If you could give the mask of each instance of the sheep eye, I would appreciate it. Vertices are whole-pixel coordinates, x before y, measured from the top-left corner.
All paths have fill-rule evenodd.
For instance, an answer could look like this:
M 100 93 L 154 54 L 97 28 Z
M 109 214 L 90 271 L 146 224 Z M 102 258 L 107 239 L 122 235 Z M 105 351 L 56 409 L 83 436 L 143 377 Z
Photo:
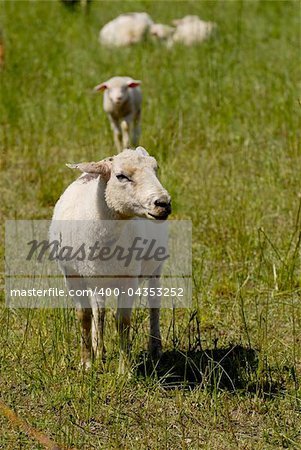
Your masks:
M 120 181 L 126 180 L 127 181 L 131 181 L 126 175 L 122 174 L 118 174 L 117 176 L 116 174 L 117 179 Z

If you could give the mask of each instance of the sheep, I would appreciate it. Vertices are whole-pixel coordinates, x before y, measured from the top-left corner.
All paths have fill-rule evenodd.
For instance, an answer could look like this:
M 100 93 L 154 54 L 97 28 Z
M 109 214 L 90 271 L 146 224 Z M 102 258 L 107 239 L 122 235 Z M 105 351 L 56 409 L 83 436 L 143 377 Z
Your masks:
M 162 24 L 153 24 L 150 29 L 150 34 L 165 42 L 168 48 L 171 48 L 176 43 L 180 43 L 188 46 L 202 42 L 208 38 L 216 27 L 216 23 L 202 21 L 198 16 L 192 15 L 188 15 L 180 19 L 173 20 L 174 27 Z
M 135 80 L 129 77 L 124 77 L 116 76 L 98 85 L 94 89 L 95 92 L 104 91 L 103 104 L 104 111 L 107 113 L 114 135 L 114 140 L 117 150 L 120 151 L 124 148 L 128 148 L 132 142 L 133 146 L 138 146 L 141 131 L 140 127 L 142 96 L 140 87 L 141 81 L 139 80 Z
M 135 149 L 127 149 L 115 156 L 96 162 L 67 165 L 84 173 L 66 189 L 55 206 L 49 233 L 51 241 L 59 242 L 59 248 L 69 245 L 74 248 L 81 242 L 92 244 L 96 241 L 105 246 L 111 241 L 116 245 L 123 240 L 126 249 L 129 244 L 129 236 L 140 236 L 147 232 L 147 224 L 155 226 L 156 230 L 163 224 L 171 212 L 171 199 L 169 194 L 159 181 L 156 174 L 157 162 L 142 146 Z M 120 339 L 119 373 L 125 373 L 129 364 L 129 353 L 128 348 L 133 298 L 128 295 L 128 288 L 136 289 L 142 276 L 150 274 L 149 287 L 156 288 L 160 286 L 160 277 L 163 263 L 153 260 L 136 261 L 128 267 L 125 278 L 114 279 L 114 287 L 121 287 L 125 293 L 119 294 L 116 318 L 116 323 Z M 103 355 L 105 351 L 103 341 L 105 306 L 105 296 L 96 293 L 95 295 L 73 296 L 82 331 L 81 348 L 81 365 L 86 369 L 90 367 L 94 357 Z M 112 270 L 119 275 L 125 270 L 120 262 L 102 261 L 98 259 L 80 262 L 75 258 L 70 261 L 59 261 L 60 268 L 63 272 L 68 290 L 104 288 L 113 282 L 103 277 L 112 274 Z M 153 358 L 159 358 L 162 351 L 159 317 L 160 313 L 160 296 L 149 297 L 150 317 L 150 326 L 149 349 Z M 140 218 L 156 219 L 160 221 L 153 224 Z M 165 242 L 166 238 L 164 232 L 158 242 Z M 102 274 L 100 279 L 95 276 Z
M 216 24 L 212 22 L 206 22 L 202 20 L 197 16 L 190 15 L 180 19 L 173 20 L 173 24 L 177 26 L 174 33 L 172 36 L 172 45 L 175 43 L 181 43 L 188 46 L 192 45 L 196 43 L 200 43 L 209 38 L 212 34 L 216 27 Z
M 122 47 L 141 42 L 147 34 L 150 26 L 154 23 L 151 18 L 147 13 L 141 12 L 134 12 L 132 13 L 122 14 L 106 24 L 100 31 L 99 36 L 99 40 L 102 45 L 109 47 Z

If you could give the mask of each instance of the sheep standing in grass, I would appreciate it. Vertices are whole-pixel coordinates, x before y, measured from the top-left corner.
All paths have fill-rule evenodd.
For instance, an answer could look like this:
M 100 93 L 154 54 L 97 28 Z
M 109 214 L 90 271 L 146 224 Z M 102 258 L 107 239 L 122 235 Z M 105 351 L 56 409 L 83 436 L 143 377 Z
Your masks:
M 110 47 L 122 47 L 137 43 L 143 40 L 147 34 L 149 29 L 153 22 L 151 18 L 147 13 L 139 12 L 134 12 L 132 13 L 122 14 L 106 24 L 100 31 L 99 40 L 102 45 Z
M 136 217 L 165 220 L 171 212 L 170 196 L 160 183 L 156 174 L 157 164 L 155 159 L 149 156 L 144 148 L 139 147 L 135 150 L 126 149 L 116 156 L 97 162 L 75 164 L 69 167 L 78 169 L 84 173 L 68 187 L 56 204 L 50 229 L 50 239 L 59 243 L 59 248 L 67 246 L 77 249 L 80 243 L 84 243 L 90 247 L 97 241 L 101 247 L 110 245 L 115 246 L 121 242 L 127 249 L 130 235 L 141 236 L 148 222 L 140 220 L 129 220 Z M 150 275 L 149 286 L 156 289 L 160 284 L 159 279 L 163 263 L 152 259 L 136 261 L 124 271 L 124 262 L 104 261 L 97 259 L 81 261 L 75 258 L 59 262 L 69 291 L 74 290 L 73 298 L 75 302 L 82 329 L 81 356 L 82 365 L 87 369 L 91 364 L 91 358 L 103 352 L 103 341 L 105 302 L 105 296 L 97 293 L 93 295 L 78 295 L 80 290 L 110 287 L 120 287 L 116 318 L 117 328 L 120 335 L 121 353 L 119 371 L 124 372 L 127 361 L 132 304 L 135 298 L 128 295 L 128 288 L 137 289 L 141 276 Z M 153 357 L 158 357 L 162 351 L 159 322 L 160 306 L 160 297 L 150 297 L 150 333 L 149 348 Z M 125 276 L 119 279 L 114 276 L 113 281 L 109 276 L 117 272 L 119 274 L 123 272 Z M 130 223 L 130 227 L 124 236 L 124 231 Z M 158 222 L 156 229 L 163 224 Z
M 93 89 L 96 91 L 104 91 L 103 104 L 104 111 L 107 113 L 114 135 L 114 141 L 118 151 L 130 147 L 130 143 L 134 146 L 138 145 L 140 133 L 140 124 L 142 100 L 142 95 L 140 87 L 140 81 L 127 77 L 121 77 L 114 77 L 98 85 Z

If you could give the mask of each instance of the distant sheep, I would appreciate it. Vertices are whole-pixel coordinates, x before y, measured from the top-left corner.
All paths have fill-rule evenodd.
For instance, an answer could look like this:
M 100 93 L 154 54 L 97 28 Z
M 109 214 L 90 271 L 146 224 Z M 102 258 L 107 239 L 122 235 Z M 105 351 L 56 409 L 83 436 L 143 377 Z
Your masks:
M 142 41 L 147 34 L 150 27 L 153 23 L 152 19 L 147 13 L 141 12 L 134 12 L 132 13 L 122 14 L 106 24 L 100 31 L 99 40 L 102 45 L 109 47 L 121 47 L 135 44 Z
M 188 46 L 198 43 L 200 43 L 209 38 L 212 34 L 216 27 L 216 24 L 212 22 L 207 22 L 202 20 L 197 16 L 190 15 L 185 17 L 181 19 L 174 20 L 172 24 L 176 25 L 176 29 L 172 37 L 172 43 L 181 43 Z
M 175 27 L 171 27 L 163 24 L 153 24 L 150 29 L 151 34 L 166 43 L 167 47 L 172 47 L 176 42 L 188 46 L 202 42 L 211 36 L 216 27 L 216 24 L 212 22 L 206 22 L 202 20 L 197 16 L 193 15 L 187 15 L 181 19 L 177 19 L 172 22 Z
M 131 142 L 134 146 L 138 145 L 140 133 L 140 124 L 142 101 L 142 95 L 140 87 L 139 88 L 141 82 L 128 77 L 122 77 L 116 76 L 98 85 L 93 89 L 96 91 L 104 91 L 103 104 L 104 111 L 107 113 L 114 135 L 114 141 L 118 151 L 130 147 Z
M 109 245 L 118 247 L 121 240 L 127 249 L 130 242 L 128 235 L 124 230 L 130 223 L 133 236 L 143 236 L 143 231 L 149 222 L 138 220 L 130 220 L 136 217 L 165 220 L 171 212 L 170 196 L 158 180 L 156 172 L 157 162 L 144 148 L 139 147 L 134 150 L 127 149 L 116 156 L 96 162 L 73 164 L 68 167 L 79 169 L 83 174 L 68 187 L 56 204 L 50 229 L 50 239 L 59 243 L 59 250 L 65 246 L 76 248 L 84 242 L 90 248 L 97 241 L 101 248 Z M 81 350 L 81 363 L 86 368 L 91 366 L 92 357 L 101 356 L 104 351 L 103 335 L 106 297 L 98 292 L 101 288 L 114 287 L 120 288 L 116 318 L 117 327 L 120 337 L 121 353 L 119 370 L 122 374 L 126 369 L 129 346 L 129 335 L 131 320 L 131 313 L 134 297 L 130 295 L 128 289 L 136 290 L 141 277 L 149 274 L 149 285 L 155 293 L 150 300 L 150 329 L 149 348 L 153 357 L 159 357 L 162 349 L 159 320 L 160 310 L 160 297 L 156 293 L 160 283 L 160 276 L 163 263 L 148 257 L 137 260 L 127 268 L 123 279 L 115 276 L 112 287 L 112 279 L 108 279 L 112 272 L 118 275 L 125 269 L 124 261 L 118 260 L 84 259 L 68 259 L 59 262 L 69 291 L 73 290 L 73 297 L 82 329 Z

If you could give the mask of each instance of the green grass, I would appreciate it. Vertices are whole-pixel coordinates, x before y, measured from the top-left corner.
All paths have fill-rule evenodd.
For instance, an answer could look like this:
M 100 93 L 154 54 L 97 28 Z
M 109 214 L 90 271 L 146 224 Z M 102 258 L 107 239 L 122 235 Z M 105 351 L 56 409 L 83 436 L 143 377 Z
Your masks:
M 108 313 L 107 334 L 108 357 L 103 371 L 97 364 L 88 375 L 79 371 L 79 329 L 73 311 L 6 310 L 2 301 L 0 312 L 0 397 L 25 419 L 59 443 L 80 449 L 258 449 L 301 448 L 300 401 L 301 338 L 300 277 L 300 184 L 301 162 L 300 139 L 300 4 L 296 2 L 212 2 L 92 2 L 90 13 L 69 10 L 59 2 L 5 2 L 1 3 L 1 23 L 6 45 L 6 65 L 0 73 L 1 215 L 3 219 L 42 219 L 51 217 L 53 205 L 74 176 L 64 163 L 98 159 L 114 154 L 112 135 L 98 96 L 91 93 L 95 85 L 116 74 L 132 76 L 143 81 L 144 102 L 141 143 L 159 160 L 162 181 L 173 197 L 173 219 L 191 219 L 193 223 L 193 309 L 162 312 L 164 347 L 170 351 L 175 347 L 183 352 L 197 343 L 200 328 L 202 349 L 226 348 L 232 343 L 258 350 L 258 367 L 244 387 L 234 393 L 221 389 L 218 379 L 193 389 L 165 389 L 156 377 L 133 377 L 130 381 L 116 376 L 118 349 L 112 312 Z M 121 12 L 145 9 L 156 21 L 167 23 L 174 18 L 193 13 L 218 23 L 218 36 L 200 46 L 185 48 L 178 46 L 170 51 L 160 45 L 149 42 L 127 49 L 113 51 L 100 48 L 97 33 L 103 24 Z M 0 447 L 6 450 L 42 448 L 0 416 Z M 136 358 L 147 344 L 147 313 L 135 311 L 133 327 L 133 348 Z

